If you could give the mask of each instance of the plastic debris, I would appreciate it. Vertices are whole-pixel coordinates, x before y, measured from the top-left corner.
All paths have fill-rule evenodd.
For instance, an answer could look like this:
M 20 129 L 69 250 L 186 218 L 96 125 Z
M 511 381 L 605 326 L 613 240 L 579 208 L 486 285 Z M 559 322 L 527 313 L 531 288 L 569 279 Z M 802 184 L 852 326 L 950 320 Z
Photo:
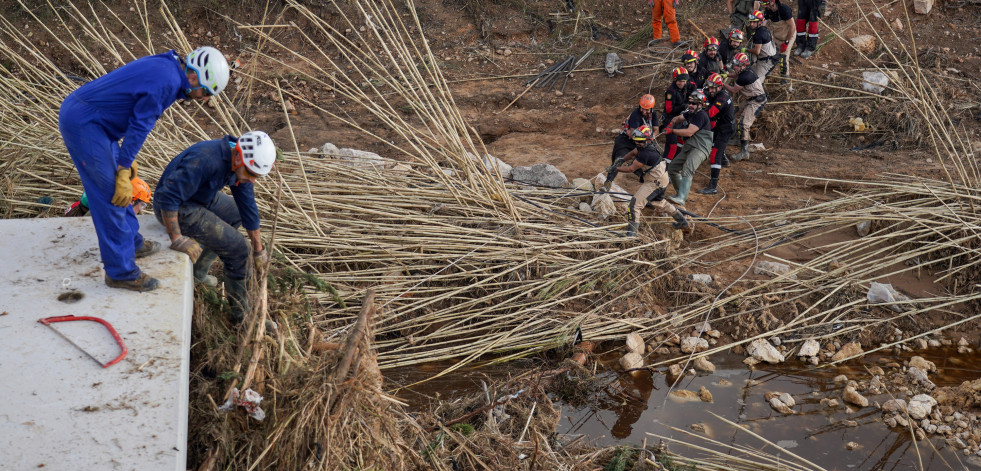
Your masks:
M 875 282 L 871 282 L 870 288 L 867 294 L 868 301 L 873 304 L 898 303 L 910 301 L 910 298 L 895 290 L 891 284 L 884 284 Z M 891 304 L 885 307 L 899 313 L 904 312 L 904 310 L 899 304 Z
M 247 389 L 241 393 L 238 388 L 233 388 L 230 397 L 219 409 L 220 411 L 227 412 L 232 410 L 237 406 L 244 408 L 250 417 L 261 422 L 265 417 L 265 413 L 258 404 L 263 400 L 261 395 L 251 389 Z

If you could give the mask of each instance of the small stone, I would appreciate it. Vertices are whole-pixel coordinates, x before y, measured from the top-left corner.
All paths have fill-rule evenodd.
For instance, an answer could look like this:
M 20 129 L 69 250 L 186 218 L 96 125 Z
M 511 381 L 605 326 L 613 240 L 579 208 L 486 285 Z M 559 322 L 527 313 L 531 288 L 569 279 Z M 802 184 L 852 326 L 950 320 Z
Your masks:
M 850 38 L 850 40 L 853 46 L 859 51 L 866 54 L 873 52 L 875 50 L 876 42 L 875 37 L 871 35 L 861 35 Z
M 714 402 L 713 396 L 709 390 L 703 386 L 701 386 L 698 393 L 699 398 L 704 402 L 710 403 Z
M 898 18 L 897 18 L 892 22 L 892 26 L 896 31 L 901 32 L 903 31 L 905 24 Z
M 820 344 L 816 340 L 812 339 L 807 339 L 802 345 L 798 352 L 798 356 L 811 357 L 815 356 L 819 353 L 820 349 Z
M 640 354 L 631 352 L 625 355 L 621 358 L 619 362 L 621 367 L 625 370 L 632 370 L 644 367 L 643 366 L 643 358 Z
M 932 9 L 934 5 L 934 0 L 914 0 L 914 11 L 918 14 L 924 15 L 929 14 Z
M 708 350 L 709 346 L 707 340 L 697 337 L 686 337 L 681 340 L 681 350 L 685 353 L 696 353 Z
M 853 386 L 847 386 L 843 392 L 842 398 L 845 402 L 856 405 L 862 407 L 867 407 L 869 403 L 868 399 L 860 394 Z
M 935 339 L 930 339 L 926 342 L 928 343 L 928 347 L 933 348 L 938 348 L 943 345 L 942 344 L 939 340 Z
M 819 358 L 816 356 L 811 356 L 813 357 L 809 357 L 807 361 L 812 365 L 817 366 L 819 363 Z
M 927 340 L 922 338 L 915 339 L 915 342 L 916 349 L 922 350 L 928 348 L 928 344 Z
M 779 363 L 784 361 L 784 356 L 771 344 L 764 339 L 755 339 L 747 348 L 747 352 L 754 358 L 760 361 L 765 361 L 772 364 Z
M 693 281 L 698 283 L 705 284 L 711 284 L 713 280 L 712 276 L 707 274 L 691 274 L 688 278 Z
M 627 335 L 625 340 L 627 348 L 630 352 L 640 354 L 644 354 L 644 343 L 643 339 L 638 333 L 632 333 Z
M 836 383 L 846 383 L 848 380 L 847 376 L 843 375 L 839 375 L 835 377 L 834 377 L 833 381 Z
M 856 342 L 851 342 L 844 345 L 836 352 L 832 358 L 832 361 L 840 361 L 849 358 L 857 356 L 863 353 L 860 343 Z
M 789 406 L 787 407 L 793 407 L 796 405 L 795 401 L 792 396 L 788 393 L 781 393 L 779 397 L 780 401 Z
M 763 260 L 756 263 L 754 270 L 754 274 L 767 275 L 767 276 L 776 277 L 785 276 L 786 279 L 796 279 L 796 274 L 789 274 L 791 271 L 791 267 L 786 264 Z
M 828 400 L 827 406 L 830 408 L 835 408 L 839 406 L 839 401 L 836 399 L 832 399 L 834 398 Z
M 780 401 L 778 397 L 773 397 L 768 400 L 771 407 L 778 412 L 782 414 L 794 414 L 793 408 Z
M 842 424 L 848 427 L 856 427 L 858 426 L 858 422 L 854 420 L 845 420 L 841 422 Z
M 591 212 L 592 210 L 591 206 L 586 202 L 581 202 L 579 205 L 578 209 L 582 212 L 587 213 Z
M 704 433 L 706 429 L 705 425 L 700 423 L 695 423 L 688 426 L 694 431 Z
M 709 330 L 705 332 L 706 335 L 711 338 L 717 339 L 721 337 L 721 332 L 713 329 L 714 330 Z
M 961 336 L 957 343 L 957 346 L 967 346 L 970 344 L 969 343 L 966 338 L 962 337 Z
M 694 360 L 693 365 L 696 370 L 708 373 L 714 373 L 716 370 L 715 366 L 707 359 L 703 357 L 699 357 Z
M 925 394 L 919 394 L 910 399 L 909 403 L 907 405 L 907 410 L 911 418 L 918 420 L 925 418 L 930 414 L 932 407 L 936 405 L 937 401 L 930 396 Z
M 743 360 L 743 363 L 751 367 L 756 365 L 760 363 L 760 360 L 757 359 L 753 357 L 747 357 L 747 358 Z
M 869 368 L 869 372 L 873 375 L 880 376 L 884 375 L 885 373 L 881 367 L 877 366 L 871 366 L 873 367 Z
M 682 389 L 670 391 L 669 397 L 673 399 L 684 401 L 699 401 L 700 399 L 697 393 L 693 391 Z
M 885 412 L 896 412 L 905 413 L 907 404 L 905 400 L 896 398 L 898 399 L 891 399 L 885 402 L 882 406 L 882 410 Z
M 856 227 L 856 231 L 859 237 L 864 237 L 868 235 L 870 231 L 871 225 L 871 221 L 864 221 L 859 223 L 854 227 Z
M 883 420 L 883 423 L 887 425 L 888 427 L 893 428 L 897 426 L 897 422 L 895 416 L 891 416 Z
M 847 450 L 855 450 L 863 448 L 863 446 L 862 445 L 852 441 L 848 442 L 847 442 L 845 446 Z
M 676 364 L 673 364 L 669 366 L 668 370 L 668 374 L 671 376 L 675 377 L 679 377 L 683 375 L 683 371 L 680 365 Z

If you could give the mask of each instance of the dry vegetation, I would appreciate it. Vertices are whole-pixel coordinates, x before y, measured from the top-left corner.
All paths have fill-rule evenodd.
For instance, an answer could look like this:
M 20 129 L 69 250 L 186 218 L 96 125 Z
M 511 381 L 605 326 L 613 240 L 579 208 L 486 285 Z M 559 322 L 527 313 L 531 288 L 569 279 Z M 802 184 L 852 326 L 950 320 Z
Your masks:
M 945 327 L 975 321 L 979 298 L 979 168 L 944 109 L 930 105 L 944 100 L 909 50 L 886 49 L 888 67 L 898 75 L 889 97 L 873 103 L 897 120 L 888 125 L 896 135 L 925 135 L 948 176 L 943 182 L 896 175 L 877 181 L 829 181 L 858 189 L 829 202 L 778 213 L 709 221 L 739 230 L 714 240 L 685 243 L 659 228 L 641 241 L 623 241 L 618 226 L 585 225 L 558 210 L 568 191 L 522 189 L 487 171 L 473 155 L 484 155 L 483 145 L 459 113 L 413 9 L 381 1 L 332 4 L 329 16 L 289 1 L 284 15 L 253 25 L 234 25 L 252 44 L 234 92 L 211 108 L 174 106 L 164 114 L 140 155 L 141 170 L 154 181 L 170 158 L 197 140 L 208 139 L 207 125 L 234 134 L 249 129 L 246 109 L 254 94 L 277 93 L 289 126 L 288 102 L 301 103 L 383 142 L 405 164 L 352 162 L 279 141 L 287 156 L 257 192 L 264 221 L 274 226 L 275 269 L 261 280 L 263 300 L 245 334 L 238 337 L 215 313 L 221 307 L 217 293 L 199 290 L 196 303 L 191 460 L 200 469 L 496 469 L 541 467 L 548 469 L 653 469 L 654 460 L 685 461 L 661 448 L 594 450 L 584 443 L 559 444 L 554 434 L 558 416 L 551 399 L 590 374 L 566 364 L 553 371 L 525 373 L 461 402 L 436 405 L 430 413 L 414 415 L 384 390 L 379 369 L 449 358 L 458 362 L 503 361 L 569 345 L 579 327 L 591 340 L 612 339 L 630 331 L 649 336 L 707 321 L 731 327 L 732 343 L 717 346 L 716 351 L 777 333 L 856 337 L 893 323 L 931 313 L 954 318 Z M 30 217 L 52 212 L 40 196 L 71 202 L 81 189 L 57 132 L 57 112 L 61 99 L 79 84 L 63 70 L 65 59 L 94 77 L 132 59 L 168 47 L 187 51 L 192 47 L 172 12 L 137 3 L 140 22 L 117 31 L 104 26 L 114 15 L 101 6 L 72 5 L 46 13 L 57 21 L 37 21 L 31 37 L 4 18 L 0 33 L 0 139 L 4 148 L 0 209 L 5 217 Z M 823 254 L 770 281 L 709 289 L 686 283 L 686 274 L 736 260 L 759 260 L 763 249 L 831 233 L 865 220 L 873 224 L 869 236 L 822 247 Z M 869 283 L 884 273 L 934 271 L 945 293 L 898 309 L 870 308 L 864 298 Z M 262 423 L 216 410 L 230 386 L 252 387 L 264 395 L 268 418 Z M 283 91 L 279 76 L 261 73 L 272 66 L 347 103 L 347 109 Z M 765 456 L 750 454 L 742 460 L 701 462 L 702 469 L 772 469 Z M 792 125 L 791 133 L 817 129 L 838 109 Z M 367 128 L 352 109 L 381 121 L 388 131 L 382 136 Z M 279 332 L 266 334 L 258 321 L 268 315 L 280 324 Z M 649 316 L 649 304 L 670 305 L 669 316 Z M 76 31 L 71 36 L 42 30 L 45 24 Z M 280 44 L 286 30 L 301 44 Z M 466 2 L 476 18 L 483 2 Z M 166 36 L 146 28 L 166 23 Z M 720 247 L 736 255 L 719 260 Z M 802 461 L 798 469 L 820 469 Z

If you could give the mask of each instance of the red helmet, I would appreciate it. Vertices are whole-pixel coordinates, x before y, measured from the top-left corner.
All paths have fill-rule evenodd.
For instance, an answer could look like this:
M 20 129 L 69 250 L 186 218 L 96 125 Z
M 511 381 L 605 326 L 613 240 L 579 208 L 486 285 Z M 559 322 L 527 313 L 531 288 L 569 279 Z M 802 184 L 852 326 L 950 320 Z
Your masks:
M 763 21 L 764 19 L 764 15 L 762 11 L 758 10 L 756 10 L 749 14 L 748 19 L 749 22 L 759 21 Z
M 711 48 L 718 49 L 720 45 L 720 44 L 717 38 L 713 37 L 708 37 L 705 41 L 703 45 L 704 48 L 707 49 Z
M 688 80 L 688 70 L 683 67 L 676 67 L 672 72 L 672 77 L 675 81 L 680 80 Z
M 639 104 L 640 108 L 645 109 L 652 109 L 655 107 L 656 101 L 654 96 L 650 94 L 644 94 L 640 99 Z
M 750 60 L 748 55 L 744 53 L 737 53 L 733 59 L 733 65 L 750 65 Z
M 728 39 L 731 41 L 743 41 L 745 38 L 744 34 L 741 30 L 737 29 L 733 29 L 729 34 Z
M 690 49 L 686 50 L 682 56 L 682 62 L 685 63 L 693 62 L 698 60 L 698 53 L 695 51 Z
M 711 73 L 707 78 L 704 84 L 705 87 L 722 87 L 724 82 L 724 81 L 720 74 L 716 73 Z
M 632 134 L 632 140 L 640 142 L 645 142 L 653 138 L 653 132 L 651 128 L 647 125 L 642 125 L 635 129 Z

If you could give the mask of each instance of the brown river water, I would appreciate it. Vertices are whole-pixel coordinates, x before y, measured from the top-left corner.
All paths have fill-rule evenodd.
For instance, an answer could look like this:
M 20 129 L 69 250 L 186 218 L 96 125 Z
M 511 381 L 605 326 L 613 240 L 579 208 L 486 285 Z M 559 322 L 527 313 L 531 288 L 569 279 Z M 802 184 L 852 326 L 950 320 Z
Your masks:
M 718 370 L 713 374 L 688 375 L 680 379 L 672 388 L 698 391 L 703 386 L 711 392 L 714 402 L 682 400 L 669 395 L 668 377 L 662 373 L 630 375 L 613 371 L 618 353 L 599 355 L 600 364 L 610 369 L 596 377 L 604 386 L 596 399 L 581 409 L 558 403 L 563 413 L 558 433 L 581 438 L 599 446 L 626 444 L 657 444 L 659 439 L 649 434 L 666 436 L 701 446 L 707 443 L 669 428 L 679 428 L 728 444 L 757 448 L 777 457 L 785 453 L 716 418 L 713 413 L 748 429 L 787 450 L 828 470 L 942 470 L 981 469 L 981 458 L 965 456 L 938 436 L 915 442 L 907 429 L 891 429 L 881 422 L 882 413 L 875 407 L 858 408 L 841 404 L 833 409 L 820 403 L 826 397 L 840 398 L 843 385 L 834 383 L 833 377 L 843 374 L 854 380 L 871 379 L 865 368 L 894 361 L 900 363 L 915 354 L 934 362 L 940 371 L 929 376 L 938 387 L 958 385 L 962 382 L 981 378 L 981 353 L 957 354 L 955 349 L 943 348 L 915 352 L 901 357 L 871 354 L 844 366 L 817 369 L 793 359 L 779 365 L 759 365 L 753 370 L 741 363 L 745 356 L 722 354 L 710 358 Z M 437 395 L 444 400 L 480 391 L 480 379 L 500 379 L 525 368 L 513 364 L 460 371 L 398 392 L 399 397 L 418 407 Z M 385 372 L 391 384 L 407 384 L 433 375 L 450 365 L 440 364 Z M 784 415 L 774 411 L 764 399 L 765 393 L 773 391 L 790 393 L 796 401 L 795 415 Z M 696 452 L 677 444 L 669 444 L 669 449 L 684 456 L 698 456 Z M 888 394 L 866 396 L 872 404 L 890 399 Z M 850 441 L 861 446 L 852 450 L 845 448 Z

